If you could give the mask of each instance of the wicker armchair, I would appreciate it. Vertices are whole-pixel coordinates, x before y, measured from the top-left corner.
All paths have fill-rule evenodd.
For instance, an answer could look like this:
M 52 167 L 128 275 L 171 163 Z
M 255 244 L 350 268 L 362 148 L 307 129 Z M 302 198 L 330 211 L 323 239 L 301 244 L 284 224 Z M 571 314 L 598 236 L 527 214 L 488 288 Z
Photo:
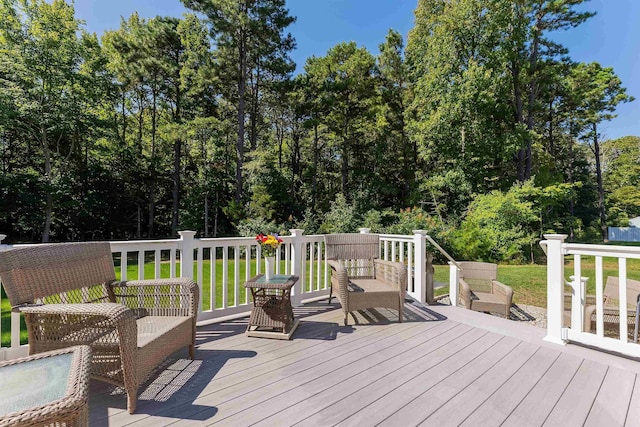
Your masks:
M 398 310 L 399 323 L 402 319 L 407 280 L 407 266 L 401 263 L 379 260 L 379 236 L 375 234 L 333 234 L 325 236 L 327 261 L 331 269 L 331 288 L 329 302 L 334 295 L 338 298 L 344 313 L 344 325 L 348 325 L 348 313 L 368 308 L 381 307 L 389 308 Z
M 478 262 L 459 262 L 461 270 L 459 281 L 461 298 L 466 308 L 477 311 L 502 314 L 505 318 L 509 318 L 510 309 L 512 304 L 513 291 L 512 288 L 497 281 L 497 264 Z
M 178 349 L 189 345 L 190 358 L 194 357 L 195 331 L 199 292 L 196 283 L 188 279 L 171 279 L 116 281 L 110 245 L 106 242 L 38 245 L 16 248 L 0 252 L 0 278 L 13 308 L 24 315 L 28 331 L 29 353 L 34 354 L 76 345 L 89 345 L 92 350 L 91 377 L 123 387 L 127 391 L 129 413 L 135 413 L 138 388 L 161 362 Z

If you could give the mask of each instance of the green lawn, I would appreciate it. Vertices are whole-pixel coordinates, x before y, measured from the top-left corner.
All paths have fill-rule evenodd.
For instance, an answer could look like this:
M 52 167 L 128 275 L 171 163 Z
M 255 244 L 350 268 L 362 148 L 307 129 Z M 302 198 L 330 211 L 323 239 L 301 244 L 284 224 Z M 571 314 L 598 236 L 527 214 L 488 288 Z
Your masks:
M 514 291 L 514 303 L 546 307 L 546 265 L 498 265 L 498 280 L 512 287 Z M 587 294 L 595 294 L 595 261 L 593 257 L 584 257 L 581 262 L 582 276 L 589 278 L 587 285 Z M 604 258 L 603 264 L 604 268 L 604 280 L 606 284 L 606 276 L 618 276 L 618 258 Z M 627 259 L 627 277 L 631 279 L 640 280 L 640 260 L 634 259 Z M 435 266 L 435 280 L 440 282 L 449 283 L 449 265 L 444 265 Z M 573 259 L 568 257 L 565 266 L 565 276 L 568 281 L 573 272 Z M 448 288 L 442 288 L 436 294 L 449 293 Z
M 500 265 L 498 269 L 498 280 L 514 288 L 514 303 L 546 307 L 546 265 Z M 9 302 L 3 291 L 1 310 L 2 346 L 8 346 L 10 342 L 10 307 Z M 595 295 L 595 263 L 593 257 L 582 259 L 582 275 L 588 277 L 587 293 Z M 209 310 L 211 290 L 210 281 L 211 263 L 206 259 L 203 263 L 203 310 Z M 223 276 L 223 263 L 221 259 L 216 261 L 216 307 L 221 309 L 223 298 L 222 280 Z M 234 259 L 227 263 L 229 287 L 226 297 L 228 306 L 234 305 L 234 292 L 233 288 L 235 267 Z M 640 260 L 628 260 L 627 265 L 628 278 L 640 280 Z M 618 275 L 617 259 L 613 258 L 604 258 L 604 276 Z M 449 265 L 437 265 L 435 269 L 435 281 L 448 283 L 449 277 Z M 243 284 L 247 267 L 245 259 L 239 261 L 239 281 Z M 127 277 L 134 280 L 138 277 L 138 265 L 128 265 L 127 272 Z M 145 278 L 152 278 L 154 274 L 154 263 L 146 263 L 145 268 Z M 566 262 L 565 273 L 567 280 L 573 273 L 573 261 Z M 169 277 L 169 263 L 161 263 L 161 277 Z M 239 302 L 243 303 L 245 299 L 245 288 L 240 285 L 239 294 Z M 254 259 L 250 261 L 250 276 L 255 275 L 256 268 Z M 26 332 L 22 321 L 21 341 L 26 342 Z M 449 293 L 449 287 L 437 290 L 437 294 Z M 120 277 L 119 267 L 116 267 L 116 277 Z M 280 271 L 284 271 L 284 262 L 282 262 Z M 194 265 L 194 277 L 197 277 L 196 269 Z M 178 262 L 177 271 L 181 268 Z

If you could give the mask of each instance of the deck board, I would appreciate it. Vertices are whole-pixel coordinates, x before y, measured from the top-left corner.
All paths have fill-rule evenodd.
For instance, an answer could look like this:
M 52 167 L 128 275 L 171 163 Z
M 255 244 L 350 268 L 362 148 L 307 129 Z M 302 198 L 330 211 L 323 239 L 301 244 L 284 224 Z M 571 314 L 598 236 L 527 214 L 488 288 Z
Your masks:
M 342 313 L 335 304 L 321 302 L 294 309 L 301 321 L 292 341 L 283 341 L 245 337 L 246 318 L 198 327 L 196 361 L 188 360 L 186 350 L 179 351 L 140 391 L 137 411 L 132 416 L 126 412 L 126 396 L 115 387 L 92 380 L 90 391 L 90 422 L 91 426 L 234 425 L 284 426 L 293 425 L 309 426 L 326 425 L 356 426 L 383 425 L 519 425 L 612 425 L 635 425 L 640 415 L 640 384 L 636 362 L 574 346 L 553 346 L 540 340 L 544 333 L 537 328 L 457 308 L 440 306 L 424 307 L 414 303 L 406 305 L 403 323 L 397 323 L 397 312 L 381 309 L 355 313 L 348 326 L 342 326 Z

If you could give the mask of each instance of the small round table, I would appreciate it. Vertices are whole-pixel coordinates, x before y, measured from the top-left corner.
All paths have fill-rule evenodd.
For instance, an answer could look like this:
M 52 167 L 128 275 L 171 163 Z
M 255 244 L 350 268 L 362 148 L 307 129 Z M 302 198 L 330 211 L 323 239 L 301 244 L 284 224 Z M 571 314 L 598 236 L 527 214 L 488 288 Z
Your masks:
M 292 275 L 275 275 L 268 281 L 263 274 L 258 274 L 243 285 L 252 292 L 253 305 L 245 336 L 290 340 L 299 322 L 294 317 L 291 301 L 291 289 L 298 280 L 298 276 Z

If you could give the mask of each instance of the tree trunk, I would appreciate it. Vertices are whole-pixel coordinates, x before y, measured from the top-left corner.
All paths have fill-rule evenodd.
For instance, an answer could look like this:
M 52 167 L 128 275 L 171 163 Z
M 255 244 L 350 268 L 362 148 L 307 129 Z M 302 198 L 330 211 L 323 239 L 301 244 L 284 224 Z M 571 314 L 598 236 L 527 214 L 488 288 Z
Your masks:
M 173 179 L 174 183 L 172 195 L 173 195 L 172 216 L 172 235 L 177 238 L 178 232 L 181 185 L 181 153 L 182 141 L 179 137 L 174 143 L 174 162 Z
M 204 196 L 204 237 L 208 237 L 209 235 L 209 202 L 208 193 L 205 193 Z
M 236 170 L 236 187 L 235 202 L 241 203 L 243 188 L 243 168 L 245 121 L 245 102 L 247 61 L 245 47 L 244 32 L 241 31 L 240 40 L 238 44 L 239 56 L 238 94 L 239 95 L 237 116 L 238 126 L 238 130 L 236 152 L 237 161 Z
M 515 59 L 512 63 L 511 68 L 512 79 L 514 95 L 514 122 L 517 129 L 517 125 L 523 122 L 523 107 L 522 90 L 520 84 L 520 68 Z M 516 155 L 517 177 L 518 181 L 523 182 L 525 181 L 525 161 L 526 151 L 524 147 L 518 150 Z
M 150 164 L 149 204 L 149 218 L 148 231 L 149 229 L 148 237 L 153 239 L 154 235 L 155 198 L 156 182 L 156 175 L 155 154 L 156 144 L 155 144 L 157 120 L 157 92 L 155 86 L 152 90 L 152 117 L 151 136 L 152 144 Z
M 604 192 L 602 175 L 600 153 L 600 149 L 597 130 L 597 123 L 592 123 L 593 135 L 593 151 L 595 160 L 598 196 L 598 208 L 600 220 L 601 235 L 604 242 L 608 241 L 605 206 L 604 201 Z
M 316 204 L 317 198 L 318 160 L 319 162 L 318 143 L 319 136 L 318 133 L 318 125 L 317 120 L 314 120 L 314 126 L 313 149 L 313 171 L 312 178 L 311 201 L 311 210 L 312 214 L 315 214 Z
M 40 129 L 41 138 L 41 142 L 43 149 L 45 160 L 45 171 L 46 196 L 45 215 L 45 219 L 42 237 L 42 243 L 48 243 L 50 238 L 50 232 L 52 220 L 53 201 L 52 190 L 52 173 L 51 152 L 48 143 L 46 128 L 42 125 Z

